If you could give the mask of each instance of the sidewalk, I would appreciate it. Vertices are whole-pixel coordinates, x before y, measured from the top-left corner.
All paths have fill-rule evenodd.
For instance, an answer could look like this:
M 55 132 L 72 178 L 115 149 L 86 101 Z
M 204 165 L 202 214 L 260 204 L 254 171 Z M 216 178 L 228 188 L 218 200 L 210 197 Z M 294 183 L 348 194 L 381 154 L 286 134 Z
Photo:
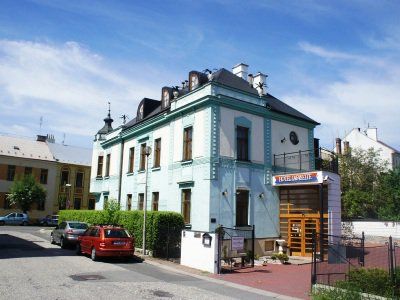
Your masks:
M 267 266 L 258 266 L 254 268 L 244 269 L 233 273 L 217 275 L 190 268 L 179 264 L 151 257 L 146 257 L 144 262 L 175 272 L 184 274 L 205 280 L 219 283 L 226 286 L 248 291 L 261 295 L 271 297 L 278 299 L 309 299 L 308 295 L 310 287 L 310 265 L 277 265 L 271 264 Z

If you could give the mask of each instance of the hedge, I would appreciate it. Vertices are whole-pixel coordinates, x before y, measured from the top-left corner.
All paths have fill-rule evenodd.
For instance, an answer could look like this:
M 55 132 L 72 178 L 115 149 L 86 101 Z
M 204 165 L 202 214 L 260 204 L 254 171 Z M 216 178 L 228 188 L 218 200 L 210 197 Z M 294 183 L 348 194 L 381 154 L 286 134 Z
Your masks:
M 184 227 L 184 220 L 181 214 L 175 212 L 159 211 L 147 211 L 146 218 L 146 249 L 153 251 L 153 256 L 162 257 L 173 257 L 179 256 L 180 252 L 181 231 Z M 131 233 L 135 238 L 135 243 L 136 247 L 142 247 L 143 225 L 143 211 L 114 211 L 74 210 L 61 210 L 59 213 L 59 222 L 75 220 L 89 223 L 90 224 L 117 224 L 121 225 Z

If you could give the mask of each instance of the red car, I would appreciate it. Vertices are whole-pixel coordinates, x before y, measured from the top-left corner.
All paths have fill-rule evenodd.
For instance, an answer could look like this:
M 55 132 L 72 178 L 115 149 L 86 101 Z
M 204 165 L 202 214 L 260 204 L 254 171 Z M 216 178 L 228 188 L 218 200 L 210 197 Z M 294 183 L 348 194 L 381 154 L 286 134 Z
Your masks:
M 81 253 L 90 255 L 92 260 L 94 261 L 101 257 L 124 257 L 128 259 L 133 257 L 135 244 L 134 242 L 134 238 L 129 235 L 128 231 L 123 228 L 124 227 L 109 225 L 96 225 L 88 228 L 83 235 L 79 236 L 76 250 L 78 255 L 83 254 Z

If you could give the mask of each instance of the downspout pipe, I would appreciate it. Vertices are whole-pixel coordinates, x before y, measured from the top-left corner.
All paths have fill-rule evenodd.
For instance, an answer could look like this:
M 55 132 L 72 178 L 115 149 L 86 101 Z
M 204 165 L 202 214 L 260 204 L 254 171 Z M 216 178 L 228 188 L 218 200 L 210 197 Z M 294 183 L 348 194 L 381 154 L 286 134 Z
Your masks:
M 121 195 L 122 177 L 123 164 L 124 148 L 125 141 L 123 138 L 121 143 L 120 160 L 119 174 L 118 191 L 118 201 L 119 207 L 121 204 Z

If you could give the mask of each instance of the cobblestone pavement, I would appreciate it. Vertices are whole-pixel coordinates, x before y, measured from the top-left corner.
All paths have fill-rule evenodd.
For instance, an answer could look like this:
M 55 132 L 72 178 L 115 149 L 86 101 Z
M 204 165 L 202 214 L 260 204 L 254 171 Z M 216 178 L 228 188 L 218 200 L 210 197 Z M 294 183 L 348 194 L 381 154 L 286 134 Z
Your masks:
M 110 260 L 97 262 L 93 262 L 88 257 L 76 256 L 73 250 L 60 249 L 60 247 L 49 243 L 48 238 L 49 230 L 36 228 L 8 227 L 3 225 L 0 229 L 0 289 L 1 299 L 133 299 L 162 299 L 166 298 L 175 299 L 273 299 L 277 297 L 252 292 L 250 288 L 246 290 L 227 285 L 214 280 L 206 280 L 193 276 L 164 269 L 153 264 L 136 262 L 124 263 Z

